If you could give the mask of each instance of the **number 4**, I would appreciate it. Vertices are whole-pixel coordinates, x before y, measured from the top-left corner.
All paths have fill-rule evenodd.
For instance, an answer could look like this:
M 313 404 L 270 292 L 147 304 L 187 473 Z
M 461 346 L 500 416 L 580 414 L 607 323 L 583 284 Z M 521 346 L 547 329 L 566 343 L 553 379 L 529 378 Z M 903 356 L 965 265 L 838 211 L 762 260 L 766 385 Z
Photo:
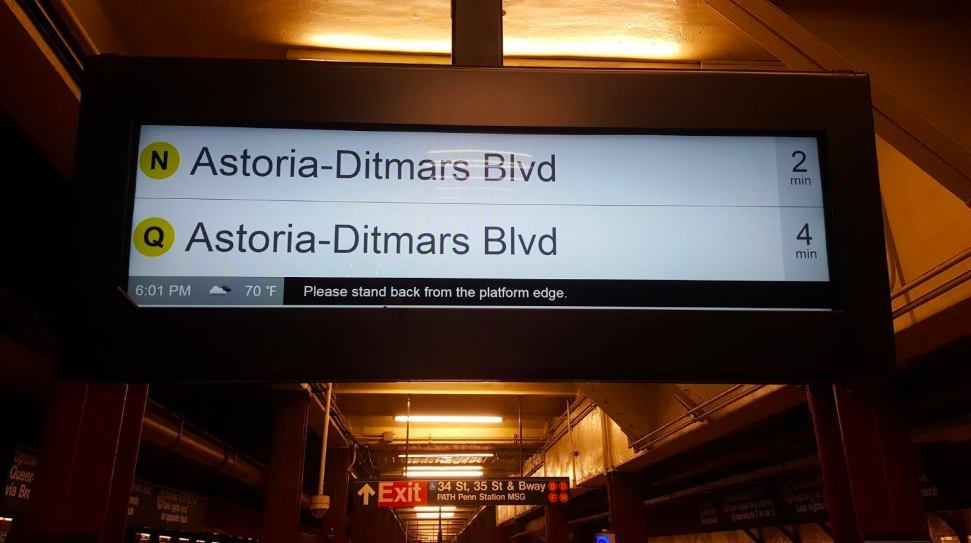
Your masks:
M 806 244 L 809 245 L 813 238 L 810 235 L 809 229 L 809 225 L 807 222 L 801 229 L 798 234 L 796 240 L 802 240 L 806 241 Z

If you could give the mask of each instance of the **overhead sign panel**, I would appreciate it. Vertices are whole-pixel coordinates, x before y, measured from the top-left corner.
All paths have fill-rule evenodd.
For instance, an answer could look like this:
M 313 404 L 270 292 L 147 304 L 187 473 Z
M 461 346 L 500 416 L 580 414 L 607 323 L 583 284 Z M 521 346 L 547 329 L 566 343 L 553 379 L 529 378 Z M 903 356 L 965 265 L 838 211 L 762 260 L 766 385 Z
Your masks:
M 139 306 L 358 306 L 659 307 L 833 309 L 818 140 L 808 137 L 470 133 L 285 129 L 146 125 L 140 131 L 130 246 L 128 294 Z
M 511 380 L 799 383 L 881 377 L 895 366 L 869 82 L 864 74 L 799 74 L 505 69 L 501 70 L 203 59 L 153 59 L 106 57 L 87 62 L 78 143 L 76 252 L 64 253 L 77 302 L 65 305 L 62 368 L 71 379 L 140 382 L 223 380 L 263 381 L 458 380 Z
M 568 503 L 570 496 L 569 478 L 527 478 L 414 480 L 365 480 L 356 482 L 354 492 L 356 505 L 367 507 L 463 506 L 524 505 L 547 505 Z

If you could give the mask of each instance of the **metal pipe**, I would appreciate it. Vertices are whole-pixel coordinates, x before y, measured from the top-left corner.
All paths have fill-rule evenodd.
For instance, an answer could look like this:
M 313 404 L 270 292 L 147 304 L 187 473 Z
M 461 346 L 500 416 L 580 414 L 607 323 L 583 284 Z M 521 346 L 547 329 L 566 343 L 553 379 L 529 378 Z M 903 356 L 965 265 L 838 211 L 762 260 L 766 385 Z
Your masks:
M 891 300 L 896 299 L 917 287 L 938 276 L 945 271 L 966 260 L 971 256 L 971 246 L 963 251 L 934 268 L 917 277 L 891 293 Z
M 519 471 L 520 477 L 523 477 L 524 468 L 523 467 L 523 428 L 522 405 L 523 397 L 521 394 L 519 397 L 519 411 L 518 415 L 519 419 L 519 465 L 520 469 Z
M 410 467 L 410 431 L 411 409 L 411 396 L 410 393 L 407 397 L 407 419 L 406 423 L 405 462 L 405 467 L 404 471 L 406 475 Z
M 147 409 L 143 421 L 142 441 L 170 450 L 173 453 L 192 461 L 217 470 L 224 475 L 254 487 L 263 488 L 266 480 L 266 468 L 258 465 L 245 458 L 239 458 L 237 453 L 225 446 L 185 428 L 183 424 L 173 422 L 162 415 Z
M 813 462 L 818 462 L 818 455 L 812 455 L 795 460 L 781 463 L 738 475 L 731 476 L 669 494 L 648 499 L 643 502 L 643 506 L 650 506 L 675 500 L 689 495 L 701 493 L 710 493 L 723 487 L 740 483 L 789 470 L 805 469 L 806 464 Z
M 665 439 L 698 422 L 700 419 L 690 419 L 682 424 L 642 445 L 634 445 L 635 449 L 642 449 L 647 448 Z M 709 409 L 706 413 L 714 413 L 728 406 L 764 387 L 766 385 L 756 385 L 751 388 Z
M 724 391 L 690 409 L 663 425 L 635 441 L 631 446 L 635 449 L 639 447 L 640 443 L 649 439 L 653 436 L 671 426 L 685 419 L 690 417 L 697 411 L 701 410 L 716 401 L 744 387 L 746 385 L 733 385 Z
M 544 444 L 537 452 L 537 454 L 544 453 L 555 443 L 567 435 L 569 423 L 565 414 L 557 419 L 545 437 L 541 439 Z M 582 420 L 597 407 L 594 403 L 584 396 L 581 396 L 571 404 L 571 410 L 577 406 L 582 404 L 582 408 L 576 418 L 574 419 L 578 421 Z M 559 430 L 561 423 L 563 423 L 563 428 Z
M 971 270 L 969 270 L 954 278 L 940 286 L 918 298 L 906 304 L 893 312 L 892 317 L 895 319 L 929 302 L 943 294 L 961 285 L 971 279 Z
M 883 198 L 881 198 L 881 203 L 886 244 L 887 251 L 889 256 L 890 272 L 890 285 L 891 293 L 895 289 L 898 279 L 903 280 L 902 275 L 898 273 L 899 263 L 899 257 L 896 246 L 895 241 L 886 208 Z
M 572 407 L 569 401 L 566 402 L 567 408 L 566 415 L 568 432 L 571 443 L 571 453 L 572 475 L 571 486 L 578 484 L 576 473 L 576 458 L 578 454 L 575 441 L 572 432 L 571 409 Z
M 325 485 L 325 470 L 327 453 L 329 429 L 331 420 L 331 409 L 333 384 L 328 382 L 325 403 L 325 417 L 324 426 L 322 434 L 322 443 L 321 450 L 320 469 L 318 487 L 318 495 L 323 497 Z

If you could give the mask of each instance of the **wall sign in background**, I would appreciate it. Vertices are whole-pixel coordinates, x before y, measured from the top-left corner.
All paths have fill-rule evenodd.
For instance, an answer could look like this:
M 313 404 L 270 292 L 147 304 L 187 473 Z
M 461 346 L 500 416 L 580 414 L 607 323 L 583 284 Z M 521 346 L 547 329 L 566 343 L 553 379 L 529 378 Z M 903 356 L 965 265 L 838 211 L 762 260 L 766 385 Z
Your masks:
M 828 512 L 826 508 L 821 477 L 817 476 L 748 490 L 711 496 L 699 499 L 650 507 L 646 509 L 649 519 L 664 519 L 664 521 L 650 522 L 651 536 L 677 535 L 691 533 L 704 533 L 749 528 L 822 522 L 828 520 Z
M 354 491 L 356 506 L 371 507 L 457 506 L 538 505 L 566 504 L 570 499 L 569 478 L 546 478 L 526 477 L 524 478 L 419 480 L 380 480 L 356 481 Z
M 135 479 L 132 489 L 128 513 L 128 524 L 132 526 L 167 529 L 175 529 L 192 532 L 201 531 L 209 505 L 208 499 L 187 493 L 166 488 L 141 481 Z
M 821 172 L 816 139 L 800 137 L 508 134 L 310 130 L 145 125 L 141 128 L 130 247 L 128 295 L 140 306 L 351 306 L 670 307 L 832 309 Z
M 38 452 L 27 447 L 17 446 L 14 451 L 14 455 L 7 472 L 7 476 L 2 499 L 0 503 L 0 511 L 26 511 L 36 478 L 38 459 Z

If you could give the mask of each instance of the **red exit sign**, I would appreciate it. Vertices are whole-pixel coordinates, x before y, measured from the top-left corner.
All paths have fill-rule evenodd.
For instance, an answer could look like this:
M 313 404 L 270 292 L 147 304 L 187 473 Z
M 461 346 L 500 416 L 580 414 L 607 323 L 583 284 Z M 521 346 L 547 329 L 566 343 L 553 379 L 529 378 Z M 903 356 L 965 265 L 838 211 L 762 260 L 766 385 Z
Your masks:
M 426 505 L 428 498 L 428 483 L 424 481 L 382 481 L 380 482 L 369 482 L 360 487 L 357 493 L 365 506 L 371 505 L 375 500 L 378 507 L 405 507 Z

